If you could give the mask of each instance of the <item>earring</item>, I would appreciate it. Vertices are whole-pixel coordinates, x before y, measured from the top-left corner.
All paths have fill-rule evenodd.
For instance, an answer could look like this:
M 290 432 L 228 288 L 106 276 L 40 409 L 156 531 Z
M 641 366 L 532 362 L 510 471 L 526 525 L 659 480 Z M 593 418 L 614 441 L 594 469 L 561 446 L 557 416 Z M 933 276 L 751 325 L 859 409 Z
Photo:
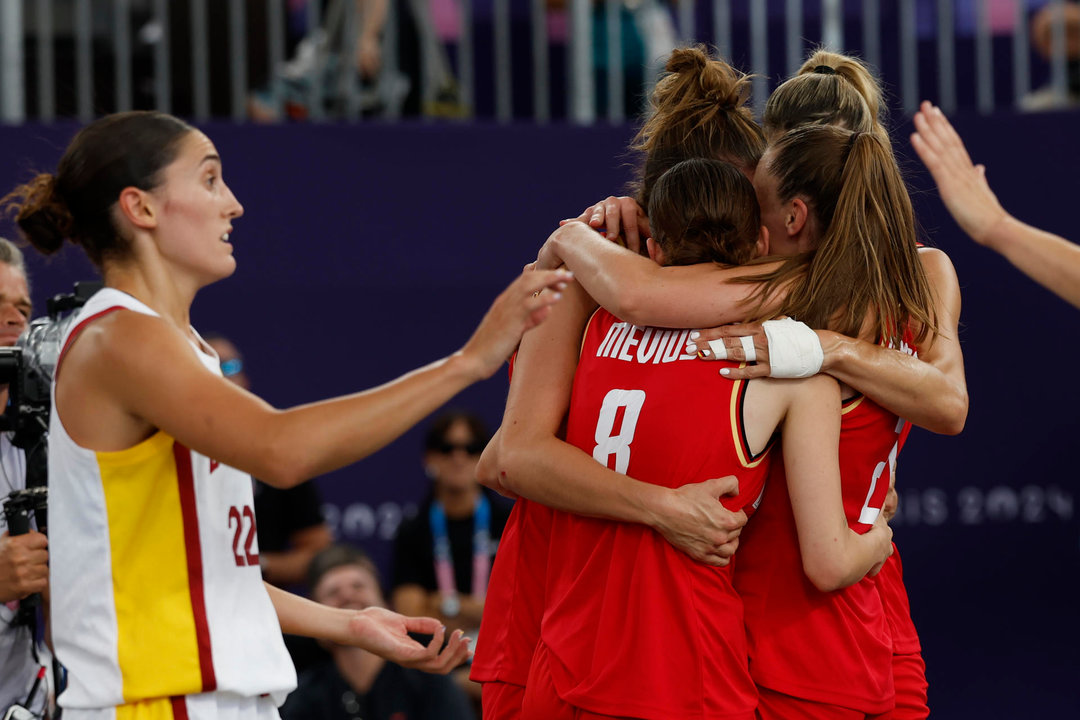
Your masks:
M 436 478 L 436 473 L 430 465 L 424 465 L 424 473 L 427 478 L 433 480 Z

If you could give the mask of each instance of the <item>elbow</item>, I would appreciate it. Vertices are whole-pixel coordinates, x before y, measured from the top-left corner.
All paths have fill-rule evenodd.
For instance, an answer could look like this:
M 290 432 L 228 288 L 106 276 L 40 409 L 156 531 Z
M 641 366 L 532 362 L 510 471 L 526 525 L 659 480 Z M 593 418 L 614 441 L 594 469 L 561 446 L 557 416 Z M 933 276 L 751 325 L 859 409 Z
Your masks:
M 531 464 L 535 464 L 535 459 L 531 457 L 530 449 L 528 443 L 519 443 L 504 440 L 500 443 L 497 464 L 493 471 L 497 474 L 497 480 L 502 486 L 516 495 L 528 496 L 527 469 Z
M 804 572 L 815 588 L 822 592 L 831 592 L 845 588 L 857 581 L 862 576 L 855 576 L 839 563 L 826 558 L 811 558 L 804 558 L 803 568 Z
M 643 284 L 634 282 L 627 285 L 607 304 L 611 307 L 605 306 L 610 312 L 620 319 L 635 325 L 642 326 L 650 324 L 642 315 L 642 309 L 645 305 L 644 299 L 637 290 Z
M 286 442 L 274 442 L 261 453 L 263 461 L 253 474 L 264 483 L 278 489 L 289 489 L 297 486 L 318 474 L 308 453 L 298 451 L 299 446 Z
M 933 431 L 939 434 L 953 436 L 960 434 L 964 429 L 968 412 L 968 396 L 966 391 L 957 393 L 942 401 L 940 417 Z

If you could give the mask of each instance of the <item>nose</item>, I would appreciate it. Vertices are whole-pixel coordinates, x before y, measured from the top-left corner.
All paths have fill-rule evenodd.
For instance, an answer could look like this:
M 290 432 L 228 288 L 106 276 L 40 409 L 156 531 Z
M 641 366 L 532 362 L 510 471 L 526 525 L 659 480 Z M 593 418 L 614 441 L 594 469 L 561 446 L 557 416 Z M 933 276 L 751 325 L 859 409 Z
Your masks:
M 228 194 L 228 201 L 227 205 L 226 216 L 230 219 L 241 217 L 244 213 L 244 209 L 231 190 L 227 188 Z

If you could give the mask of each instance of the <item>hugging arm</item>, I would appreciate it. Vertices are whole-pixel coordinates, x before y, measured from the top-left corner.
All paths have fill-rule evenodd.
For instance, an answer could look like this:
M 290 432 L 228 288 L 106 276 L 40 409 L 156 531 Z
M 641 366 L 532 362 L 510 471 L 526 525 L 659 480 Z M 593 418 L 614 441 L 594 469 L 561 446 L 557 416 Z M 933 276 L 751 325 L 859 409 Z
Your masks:
M 961 297 L 956 273 L 949 258 L 939 250 L 924 247 L 919 253 L 933 294 L 937 332 L 919 352 L 918 358 L 902 351 L 827 330 L 813 330 L 824 354 L 820 370 L 861 392 L 883 407 L 925 429 L 942 434 L 955 435 L 963 430 L 968 410 L 968 398 L 962 351 L 958 338 Z M 771 364 L 770 342 L 762 323 L 746 323 L 701 330 L 696 341 L 699 352 L 711 360 L 717 356 L 709 343 L 723 342 L 723 352 L 729 360 L 744 361 L 747 357 L 740 338 L 749 337 L 753 343 L 757 364 L 727 369 L 725 375 L 735 380 L 771 376 L 774 370 Z M 802 332 L 812 332 L 802 325 Z
M 707 327 L 743 320 L 754 307 L 746 304 L 758 286 L 754 284 L 731 282 L 740 277 L 759 274 L 776 267 L 768 264 L 726 268 L 713 264 L 663 266 L 609 241 L 585 224 L 573 220 L 552 233 L 540 251 L 535 265 L 537 269 L 553 268 L 565 264 L 590 295 L 601 305 L 621 319 L 640 325 L 667 327 Z M 762 311 L 770 312 L 779 307 L 779 298 L 774 296 L 768 300 Z

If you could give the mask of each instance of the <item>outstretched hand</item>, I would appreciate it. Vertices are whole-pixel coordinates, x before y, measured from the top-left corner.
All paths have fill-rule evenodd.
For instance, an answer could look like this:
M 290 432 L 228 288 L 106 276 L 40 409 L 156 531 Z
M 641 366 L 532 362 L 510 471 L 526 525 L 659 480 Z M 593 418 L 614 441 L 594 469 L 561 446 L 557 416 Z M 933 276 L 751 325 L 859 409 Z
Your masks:
M 648 219 L 644 211 L 633 197 L 625 196 L 610 196 L 604 200 L 588 207 L 583 213 L 576 218 L 561 221 L 560 225 L 575 221 L 582 222 L 597 230 L 604 231 L 607 238 L 639 254 L 643 251 L 642 239 L 652 236 Z
M 741 530 L 748 518 L 742 510 L 730 511 L 719 502 L 720 497 L 738 495 L 738 480 L 733 475 L 678 487 L 669 494 L 669 502 L 657 509 L 658 517 L 651 525 L 671 544 L 697 561 L 714 566 L 726 566 L 737 549 Z
M 383 608 L 370 607 L 354 614 L 348 624 L 349 637 L 342 640 L 342 644 L 355 645 L 400 665 L 433 673 L 446 674 L 462 663 L 469 655 L 469 641 L 460 630 L 452 632 L 449 640 L 443 648 L 446 629 L 441 622 L 433 618 L 404 616 Z M 431 641 L 425 646 L 410 637 L 409 633 L 433 635 Z
M 916 132 L 911 135 L 912 146 L 933 177 L 943 202 L 961 228 L 977 242 L 984 245 L 991 228 L 1008 216 L 986 181 L 984 166 L 973 164 L 961 139 L 940 109 L 925 100 L 914 117 Z
M 475 359 L 480 377 L 487 378 L 494 374 L 510 356 L 516 348 L 525 332 L 543 322 L 550 313 L 551 308 L 561 297 L 561 292 L 574 277 L 568 270 L 532 270 L 523 273 L 505 290 L 494 301 L 461 353 Z

